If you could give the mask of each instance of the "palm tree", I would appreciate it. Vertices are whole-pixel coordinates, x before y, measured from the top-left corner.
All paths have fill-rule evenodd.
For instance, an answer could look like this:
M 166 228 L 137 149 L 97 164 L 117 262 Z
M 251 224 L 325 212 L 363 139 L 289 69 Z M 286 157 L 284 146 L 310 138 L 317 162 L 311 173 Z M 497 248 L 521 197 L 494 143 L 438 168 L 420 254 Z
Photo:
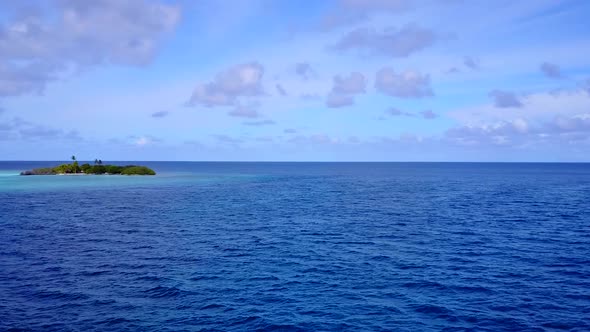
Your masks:
M 95 159 L 94 163 L 95 165 L 98 164 L 98 159 Z
M 98 162 L 99 165 L 102 165 L 102 160 L 99 159 Z
M 77 160 L 76 162 L 76 158 L 73 154 L 71 157 L 72 162 L 73 160 L 72 169 L 73 173 L 77 173 L 78 165 Z

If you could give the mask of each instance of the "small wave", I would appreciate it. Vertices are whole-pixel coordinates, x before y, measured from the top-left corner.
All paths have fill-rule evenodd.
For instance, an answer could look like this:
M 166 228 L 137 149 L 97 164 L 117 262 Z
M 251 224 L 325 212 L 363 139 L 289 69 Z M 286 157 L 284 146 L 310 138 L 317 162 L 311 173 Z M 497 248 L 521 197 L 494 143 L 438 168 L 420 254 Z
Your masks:
M 34 295 L 40 298 L 47 299 L 57 300 L 70 301 L 84 300 L 89 298 L 90 297 L 86 295 L 81 293 L 66 293 L 59 291 L 41 291 L 34 294 Z
M 174 287 L 157 286 L 157 287 L 152 288 L 144 291 L 144 293 L 148 295 L 148 297 L 155 298 L 171 298 L 179 296 L 186 292 Z
M 319 268 L 309 268 L 307 269 L 302 271 L 302 273 L 319 273 L 333 275 L 337 273 L 335 271 L 318 269 Z
M 108 319 L 97 322 L 97 324 L 102 325 L 107 325 L 109 326 L 122 324 L 127 323 L 131 323 L 134 321 L 121 317 L 117 317 L 115 318 L 108 318 Z
M 558 322 L 549 322 L 542 324 L 543 327 L 552 329 L 561 330 L 571 330 L 574 328 L 581 327 L 580 323 L 566 322 L 562 322 L 556 321 Z M 588 327 L 588 325 L 585 326 Z
M 451 310 L 448 309 L 444 307 L 433 305 L 419 305 L 414 308 L 414 311 L 420 313 L 426 314 L 447 315 L 451 313 Z
M 383 255 L 376 255 L 378 256 L 374 256 L 370 258 L 370 260 L 377 261 L 386 261 L 391 259 L 391 257 Z
M 92 305 L 95 306 L 107 305 L 111 305 L 116 303 L 116 301 L 111 299 L 107 299 L 109 300 L 96 300 L 92 302 Z
M 296 281 L 291 281 L 287 282 L 284 284 L 285 286 L 300 285 L 302 284 L 302 282 Z
M 52 267 L 48 267 L 43 270 L 43 272 L 57 272 L 62 270 L 62 268 L 58 266 L 50 266 Z
M 154 247 L 150 245 L 144 245 L 140 246 L 137 246 L 132 248 L 133 250 L 148 249 L 154 249 Z
M 266 276 L 264 277 L 252 277 L 247 280 L 252 281 L 277 281 L 280 279 L 274 276 Z
M 223 256 L 223 257 L 228 258 L 234 258 L 245 257 L 252 256 L 252 254 L 248 253 L 237 253 L 233 254 L 228 254 Z
M 249 325 L 255 322 L 258 322 L 262 320 L 262 318 L 258 316 L 248 316 L 250 317 L 246 317 L 235 319 L 232 323 L 231 321 L 230 326 L 247 325 Z
M 206 305 L 200 308 L 200 310 L 220 309 L 221 309 L 226 307 L 224 305 L 216 304 L 208 304 L 210 305 Z
M 81 276 L 90 277 L 97 276 L 111 272 L 112 271 L 105 270 L 101 270 L 99 271 L 84 271 L 80 273 Z
M 443 290 L 447 289 L 448 287 L 444 285 L 437 282 L 426 281 L 422 281 L 420 282 L 411 282 L 405 283 L 401 286 L 408 288 L 418 289 L 425 288 Z
M 296 331 L 307 331 L 294 325 L 278 325 L 272 324 L 258 329 L 258 331 L 279 331 L 283 332 Z
M 578 300 L 585 300 L 590 301 L 590 294 L 566 294 L 565 297 L 568 298 Z
M 428 267 L 426 266 L 425 266 L 414 264 L 401 264 L 396 267 L 402 270 L 419 269 L 423 269 Z
M 507 312 L 517 310 L 519 309 L 513 306 L 509 306 L 499 305 L 497 306 L 491 306 L 490 309 L 495 311 L 502 312 Z
M 168 280 L 168 278 L 161 277 L 157 276 L 144 276 L 146 275 L 138 277 L 137 276 L 136 280 L 148 281 L 161 282 Z
M 210 280 L 219 279 L 219 277 L 217 276 L 197 276 L 189 278 L 189 280 L 194 281 L 206 280 Z
M 480 286 L 452 286 L 450 288 L 458 292 L 475 293 L 483 293 L 487 294 L 495 292 L 494 291 L 488 288 Z

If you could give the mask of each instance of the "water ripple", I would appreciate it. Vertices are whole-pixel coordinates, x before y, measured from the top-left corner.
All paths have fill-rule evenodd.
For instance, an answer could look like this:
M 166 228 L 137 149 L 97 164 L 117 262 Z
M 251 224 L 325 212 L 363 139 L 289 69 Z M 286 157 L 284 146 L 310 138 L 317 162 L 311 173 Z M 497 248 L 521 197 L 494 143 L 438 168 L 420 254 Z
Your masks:
M 590 167 L 585 164 L 231 164 L 173 163 L 155 165 L 183 170 L 179 175 L 158 177 L 152 183 L 139 179 L 105 185 L 101 177 L 79 185 L 63 184 L 36 189 L 30 184 L 18 184 L 10 191 L 8 180 L 0 179 L 0 314 L 0 331 L 48 330 L 119 331 L 151 330 L 168 331 L 490 331 L 590 331 Z

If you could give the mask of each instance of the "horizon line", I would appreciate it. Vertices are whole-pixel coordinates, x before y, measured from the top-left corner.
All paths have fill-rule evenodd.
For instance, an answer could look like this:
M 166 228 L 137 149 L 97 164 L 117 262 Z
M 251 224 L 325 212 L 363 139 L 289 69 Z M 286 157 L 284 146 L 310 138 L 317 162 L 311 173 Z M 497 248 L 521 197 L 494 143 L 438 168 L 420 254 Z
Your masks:
M 413 160 L 401 161 L 387 161 L 373 160 L 351 161 L 335 161 L 293 160 L 262 160 L 258 161 L 246 160 L 104 160 L 110 162 L 161 162 L 196 163 L 503 163 L 510 164 L 508 163 L 553 164 L 589 164 L 590 161 L 417 161 Z M 68 162 L 71 160 L 0 160 L 0 162 Z M 76 160 L 79 162 L 95 162 L 91 160 Z

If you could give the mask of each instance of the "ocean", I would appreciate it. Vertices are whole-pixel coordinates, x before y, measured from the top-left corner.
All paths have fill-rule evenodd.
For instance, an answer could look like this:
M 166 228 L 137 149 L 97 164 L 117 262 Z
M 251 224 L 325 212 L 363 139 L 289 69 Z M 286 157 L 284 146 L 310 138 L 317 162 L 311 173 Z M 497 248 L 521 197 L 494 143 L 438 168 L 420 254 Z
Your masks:
M 0 330 L 89 331 L 246 331 L 590 331 L 590 164 L 492 163 L 290 163 L 140 162 L 159 172 L 157 176 L 17 176 L 22 169 L 58 164 L 53 162 L 0 162 Z

